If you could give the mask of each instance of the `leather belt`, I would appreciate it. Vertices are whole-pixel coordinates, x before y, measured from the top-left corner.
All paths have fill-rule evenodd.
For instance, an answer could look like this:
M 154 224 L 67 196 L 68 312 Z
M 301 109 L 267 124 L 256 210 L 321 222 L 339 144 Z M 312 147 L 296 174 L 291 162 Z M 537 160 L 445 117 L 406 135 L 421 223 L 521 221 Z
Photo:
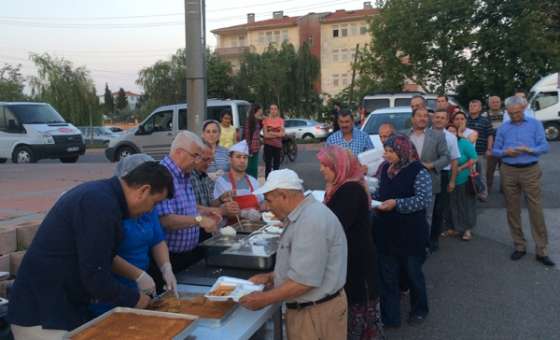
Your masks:
M 533 166 L 538 164 L 538 162 L 529 162 L 531 163 L 519 164 L 512 164 L 504 163 L 505 165 L 516 168 L 525 168 Z
M 309 302 L 299 303 L 298 302 L 286 303 L 286 308 L 291 309 L 302 309 L 309 306 L 316 305 L 329 301 L 335 298 L 340 295 L 341 290 L 340 290 L 333 294 L 332 294 L 313 302 Z

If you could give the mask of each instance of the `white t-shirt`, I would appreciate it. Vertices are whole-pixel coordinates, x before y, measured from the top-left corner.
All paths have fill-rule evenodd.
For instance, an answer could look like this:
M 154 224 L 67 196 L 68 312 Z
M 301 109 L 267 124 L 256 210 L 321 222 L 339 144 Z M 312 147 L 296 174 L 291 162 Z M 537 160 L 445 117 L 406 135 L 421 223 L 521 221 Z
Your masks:
M 468 128 L 467 127 L 463 133 L 463 136 L 468 140 L 470 141 L 469 137 L 474 133 L 476 132 L 475 130 Z M 476 142 L 475 143 L 471 143 L 476 146 Z
M 461 157 L 460 152 L 458 145 L 457 137 L 455 135 L 444 129 L 444 133 L 449 154 L 450 154 L 450 160 L 456 160 L 460 158 Z M 448 170 L 452 169 L 450 164 L 443 169 L 444 170 Z

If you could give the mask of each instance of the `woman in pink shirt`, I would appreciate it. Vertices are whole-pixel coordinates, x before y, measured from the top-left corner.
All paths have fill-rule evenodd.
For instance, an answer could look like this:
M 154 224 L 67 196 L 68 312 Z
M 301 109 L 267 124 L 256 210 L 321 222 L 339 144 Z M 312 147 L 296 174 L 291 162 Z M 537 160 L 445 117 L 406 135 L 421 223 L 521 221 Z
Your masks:
M 280 167 L 280 163 L 282 148 L 282 140 L 285 134 L 284 125 L 284 121 L 280 116 L 278 106 L 275 104 L 270 104 L 269 113 L 268 117 L 264 119 L 263 123 L 264 145 L 265 176 L 265 179 L 272 170 L 278 170 Z

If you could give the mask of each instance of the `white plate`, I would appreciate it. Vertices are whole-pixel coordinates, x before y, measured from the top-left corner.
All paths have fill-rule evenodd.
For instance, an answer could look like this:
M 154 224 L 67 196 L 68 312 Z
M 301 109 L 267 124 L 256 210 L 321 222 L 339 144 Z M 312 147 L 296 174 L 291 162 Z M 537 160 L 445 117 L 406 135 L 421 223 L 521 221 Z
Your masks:
M 264 289 L 264 285 L 256 285 L 249 281 L 237 278 L 223 276 L 218 278 L 207 294 L 204 295 L 208 300 L 213 301 L 226 301 L 230 299 L 238 303 L 240 298 L 250 293 L 258 291 L 262 291 Z M 225 296 L 219 296 L 207 295 L 221 285 L 234 285 L 235 289 L 229 295 Z
M 262 220 L 266 223 L 270 225 L 279 225 L 283 223 L 280 220 L 276 219 L 273 213 L 271 212 L 263 212 L 262 215 Z

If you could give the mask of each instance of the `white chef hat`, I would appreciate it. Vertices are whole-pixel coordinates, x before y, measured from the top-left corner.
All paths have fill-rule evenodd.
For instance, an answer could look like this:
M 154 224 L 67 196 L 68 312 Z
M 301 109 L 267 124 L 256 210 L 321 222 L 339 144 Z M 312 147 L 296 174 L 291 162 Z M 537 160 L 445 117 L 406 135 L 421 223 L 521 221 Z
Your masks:
M 245 155 L 249 155 L 249 152 L 247 142 L 244 140 L 242 140 L 242 141 L 230 147 L 229 150 L 230 155 L 232 154 L 230 153 L 236 152 Z

